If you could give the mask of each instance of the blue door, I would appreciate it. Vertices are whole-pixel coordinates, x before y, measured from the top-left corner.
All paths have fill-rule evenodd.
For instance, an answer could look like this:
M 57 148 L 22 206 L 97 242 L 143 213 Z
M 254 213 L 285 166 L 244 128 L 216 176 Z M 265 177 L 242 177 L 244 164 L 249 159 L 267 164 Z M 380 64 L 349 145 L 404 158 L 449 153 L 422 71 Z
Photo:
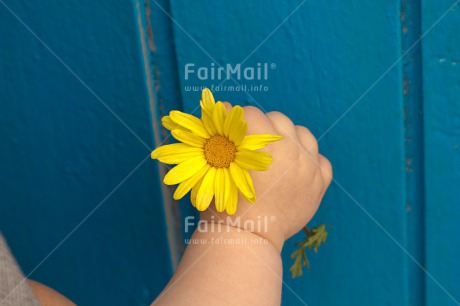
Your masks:
M 460 305 L 460 250 L 458 239 L 460 212 L 460 0 L 327 1 L 312 0 L 198 1 L 171 0 L 121 1 L 24 1 L 0 0 L 0 183 L 1 189 L 0 226 L 26 276 L 51 286 L 80 305 L 148 305 L 168 282 L 185 247 L 184 217 L 197 214 L 188 201 L 172 201 L 172 190 L 160 183 L 166 169 L 148 157 L 156 146 L 171 141 L 159 119 L 173 108 L 195 113 L 202 86 L 211 88 L 217 99 L 286 113 L 296 124 L 308 126 L 319 141 L 320 151 L 333 162 L 335 178 L 312 224 L 329 223 L 329 239 L 317 252 L 309 254 L 311 268 L 300 278 L 292 279 L 289 272 L 294 243 L 304 238 L 301 233 L 286 242 L 283 252 L 284 272 L 283 305 Z

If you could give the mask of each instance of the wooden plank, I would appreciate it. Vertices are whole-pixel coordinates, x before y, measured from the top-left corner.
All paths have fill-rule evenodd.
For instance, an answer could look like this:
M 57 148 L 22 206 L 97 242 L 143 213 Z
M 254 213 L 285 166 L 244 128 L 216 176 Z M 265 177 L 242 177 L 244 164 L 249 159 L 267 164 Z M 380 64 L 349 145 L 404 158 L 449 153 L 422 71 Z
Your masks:
M 460 36 L 458 30 L 460 26 L 460 6 L 451 7 L 455 2 L 451 0 L 423 0 L 422 26 L 424 32 L 429 31 L 423 39 L 423 82 L 424 124 L 425 142 L 424 146 L 425 168 L 426 230 L 426 268 L 429 274 L 426 278 L 426 299 L 427 305 L 460 305 L 460 286 L 458 281 L 460 274 L 460 267 L 457 262 L 460 257 L 460 248 L 457 242 L 458 238 L 460 213 L 459 205 L 460 191 L 460 106 L 459 100 L 460 88 Z
M 276 64 L 276 68 L 268 71 L 268 80 L 241 80 L 236 83 L 251 86 L 266 85 L 269 90 L 245 93 L 240 91 L 215 93 L 218 99 L 231 101 L 235 104 L 261 106 L 265 111 L 277 110 L 286 113 L 297 124 L 307 125 L 319 138 L 321 150 L 334 164 L 336 178 L 343 188 L 333 183 L 312 225 L 324 222 L 331 225 L 329 242 L 315 255 L 310 255 L 312 267 L 302 278 L 292 280 L 288 269 L 292 262 L 289 258 L 295 241 L 301 239 L 302 234 L 287 242 L 283 255 L 285 266 L 283 305 L 299 305 L 305 302 L 309 305 L 404 305 L 408 302 L 407 257 L 398 245 L 406 247 L 406 204 L 402 69 L 400 64 L 396 63 L 401 54 L 400 1 L 331 1 L 326 4 L 322 1 L 234 1 L 193 1 L 173 0 L 170 5 L 176 22 L 174 30 L 184 108 L 188 111 L 196 110 L 199 94 L 193 91 L 193 85 L 210 87 L 221 84 L 220 80 L 200 80 L 197 74 L 186 79 L 185 68 L 186 64 L 194 64 L 195 69 L 244 62 L 244 66 L 257 67 L 258 63 Z M 358 103 L 333 129 L 329 130 L 357 99 Z M 223 85 L 238 85 L 230 80 Z
M 151 112 L 139 37 L 136 8 L 133 3 L 105 1 L 67 1 L 57 4 L 51 1 L 38 3 L 23 1 L 5 1 L 0 7 L 1 44 L 0 51 L 0 108 L 1 152 L 0 156 L 2 201 L 0 208 L 0 226 L 26 274 L 34 270 L 31 277 L 56 289 L 81 305 L 148 305 L 160 291 L 172 273 L 166 230 L 158 170 L 155 163 L 149 159 L 150 150 L 154 145 Z M 101 205 L 63 244 L 58 245 L 99 204 Z M 25 23 L 37 37 L 25 28 Z M 38 269 L 33 268 L 45 259 Z
M 421 36 L 421 0 L 402 0 L 401 5 L 401 16 L 403 78 L 404 124 L 405 164 L 406 184 L 406 210 L 407 218 L 406 239 L 407 243 L 406 248 L 408 255 L 405 259 L 407 263 L 407 275 L 406 284 L 408 292 L 408 305 L 424 305 L 425 299 L 425 274 L 423 270 L 424 258 L 424 193 L 422 192 L 424 184 L 423 177 L 424 172 L 423 157 L 423 128 L 422 81 Z
M 169 0 L 158 0 L 156 1 L 145 1 L 145 11 L 147 31 L 146 30 L 151 65 L 152 69 L 153 83 L 151 87 L 154 90 L 157 101 L 156 110 L 156 119 L 159 125 L 159 135 L 157 143 L 168 143 L 175 142 L 169 131 L 161 127 L 161 116 L 168 115 L 171 110 L 180 110 L 183 108 L 182 104 L 177 65 L 177 59 L 173 36 L 173 31 Z M 180 258 L 185 250 L 184 239 L 190 238 L 193 231 L 185 231 L 183 219 L 187 216 L 193 216 L 198 217 L 198 213 L 192 206 L 188 205 L 188 200 L 174 201 L 173 195 L 176 186 L 170 186 L 162 185 L 162 189 L 164 196 L 164 204 L 166 215 L 166 220 L 168 227 L 168 236 L 171 252 L 171 260 L 174 267 L 178 264 Z M 171 167 L 171 165 L 166 165 L 159 163 L 161 179 Z

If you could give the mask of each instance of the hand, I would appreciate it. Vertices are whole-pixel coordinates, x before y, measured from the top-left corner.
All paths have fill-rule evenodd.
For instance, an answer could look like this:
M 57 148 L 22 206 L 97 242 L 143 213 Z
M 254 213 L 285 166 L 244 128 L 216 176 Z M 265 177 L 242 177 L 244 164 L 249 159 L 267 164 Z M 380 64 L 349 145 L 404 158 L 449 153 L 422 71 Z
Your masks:
M 247 134 L 261 134 L 266 133 L 284 135 L 285 139 L 268 145 L 262 150 L 270 153 L 273 158 L 273 162 L 268 171 L 250 171 L 256 193 L 256 200 L 255 204 L 248 203 L 243 196 L 239 196 L 238 208 L 234 216 L 229 216 L 225 213 L 218 213 L 212 204 L 208 210 L 202 213 L 201 219 L 213 222 L 222 222 L 235 227 L 244 228 L 270 241 L 281 252 L 284 241 L 296 233 L 311 220 L 318 208 L 321 200 L 332 179 L 332 168 L 330 162 L 318 152 L 318 146 L 315 138 L 308 129 L 302 126 L 295 126 L 291 120 L 280 112 L 270 112 L 265 114 L 256 107 L 248 106 L 244 107 L 245 119 L 248 123 L 248 129 Z M 232 107 L 226 102 L 227 111 Z

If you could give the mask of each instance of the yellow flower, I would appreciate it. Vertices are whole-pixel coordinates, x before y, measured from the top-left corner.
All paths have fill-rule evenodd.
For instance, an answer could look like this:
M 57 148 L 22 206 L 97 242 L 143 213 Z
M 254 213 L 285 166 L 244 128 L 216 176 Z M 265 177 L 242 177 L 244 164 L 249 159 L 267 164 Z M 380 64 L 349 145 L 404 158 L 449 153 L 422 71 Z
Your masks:
M 272 142 L 281 140 L 283 136 L 268 134 L 246 135 L 248 126 L 244 118 L 244 111 L 242 107 L 238 106 L 233 107 L 227 114 L 225 106 L 220 101 L 216 103 L 210 90 L 206 88 L 202 92 L 201 108 L 202 112 L 201 120 L 195 116 L 178 111 L 171 111 L 169 115 L 162 118 L 162 123 L 164 127 L 171 131 L 172 136 L 180 142 L 159 147 L 151 153 L 151 157 L 167 164 L 178 164 L 167 173 L 164 178 L 164 183 L 168 185 L 179 184 L 173 196 L 176 200 L 180 199 L 191 190 L 191 202 L 200 211 L 206 210 L 214 198 L 217 211 L 221 212 L 226 211 L 229 215 L 233 215 L 237 209 L 238 191 L 252 204 L 257 200 L 252 180 L 248 170 L 255 170 L 262 171 L 267 170 L 272 161 L 270 153 L 257 151 Z

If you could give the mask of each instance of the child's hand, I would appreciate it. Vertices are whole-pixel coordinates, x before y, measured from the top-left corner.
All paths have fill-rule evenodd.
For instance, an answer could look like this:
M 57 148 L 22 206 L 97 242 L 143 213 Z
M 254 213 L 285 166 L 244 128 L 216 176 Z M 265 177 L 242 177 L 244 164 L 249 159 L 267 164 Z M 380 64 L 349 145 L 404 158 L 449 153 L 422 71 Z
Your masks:
M 215 222 L 219 219 L 232 226 L 246 229 L 270 241 L 280 251 L 285 240 L 292 236 L 308 223 L 316 212 L 323 196 L 332 179 L 332 168 L 330 162 L 323 156 L 319 154 L 317 141 L 307 128 L 300 126 L 295 126 L 289 118 L 278 112 L 272 112 L 265 114 L 257 108 L 249 106 L 244 108 L 245 118 L 249 126 L 247 134 L 261 134 L 266 133 L 284 135 L 283 140 L 270 144 L 262 150 L 270 153 L 273 158 L 273 162 L 268 171 L 251 171 L 256 193 L 256 204 L 250 204 L 240 195 L 236 214 L 230 217 L 225 213 L 218 213 L 211 204 L 209 209 L 202 213 L 202 219 Z M 225 103 L 228 110 L 231 107 L 229 103 Z
M 255 107 L 244 107 L 245 117 L 249 127 L 247 134 L 261 134 L 266 133 L 284 135 L 283 140 L 270 144 L 263 149 L 272 155 L 273 161 L 268 171 L 251 171 L 256 195 L 255 205 L 249 203 L 240 195 L 236 213 L 232 216 L 217 212 L 212 204 L 201 215 L 202 220 L 215 223 L 222 222 L 227 225 L 199 228 L 195 231 L 189 244 L 172 279 L 154 304 L 159 305 L 216 305 L 280 305 L 283 268 L 280 254 L 284 241 L 296 233 L 313 217 L 332 178 L 332 169 L 328 160 L 319 154 L 316 140 L 306 128 L 299 126 L 294 126 L 290 119 L 278 112 L 265 114 Z M 225 103 L 228 110 L 231 104 Z M 265 239 L 271 243 L 263 243 Z

